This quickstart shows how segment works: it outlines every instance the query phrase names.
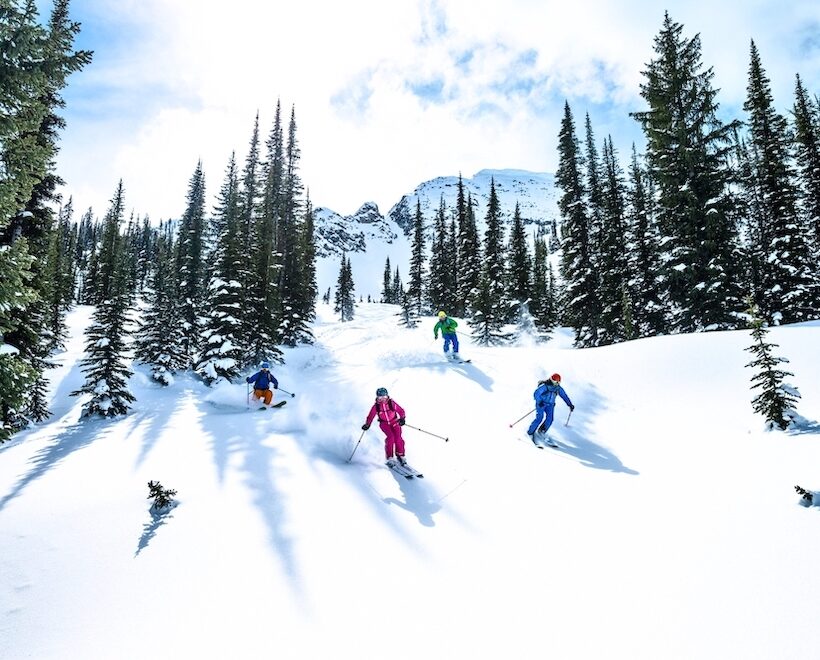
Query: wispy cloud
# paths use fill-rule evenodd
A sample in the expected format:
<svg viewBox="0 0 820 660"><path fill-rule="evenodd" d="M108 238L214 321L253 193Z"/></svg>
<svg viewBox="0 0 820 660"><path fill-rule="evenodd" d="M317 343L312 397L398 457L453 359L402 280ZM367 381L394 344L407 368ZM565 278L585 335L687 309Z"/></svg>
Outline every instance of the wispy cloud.
<svg viewBox="0 0 820 660"><path fill-rule="evenodd" d="M545 171L555 168L557 134L565 98L579 115L589 111L599 137L611 133L622 155L640 135L627 113L642 107L639 88L664 11L650 0L634 0L615 4L600 0L572 4L551 0L511 0L505 3L459 0L387 3L382 0L350 0L344 3L232 0L229 9L215 0L190 3L173 0L74 0L71 16L83 24L79 45L95 51L94 63L72 78L66 94L68 123L58 164L79 209L92 205L101 214L119 178L123 178L130 205L156 219L182 213L187 182L201 157L211 192L215 191L232 150L243 159L257 110L263 131L268 131L277 99L288 110L295 106L302 152L302 173L314 202L348 214L365 201L376 201L383 211L425 178L500 166ZM750 39L755 38L781 109L790 106L795 73L800 72L810 90L820 88L819 7L816 2L752 0L710 5L671 0L666 7L688 37L700 32L705 65L713 66L721 104L730 112L743 106Z"/></svg>

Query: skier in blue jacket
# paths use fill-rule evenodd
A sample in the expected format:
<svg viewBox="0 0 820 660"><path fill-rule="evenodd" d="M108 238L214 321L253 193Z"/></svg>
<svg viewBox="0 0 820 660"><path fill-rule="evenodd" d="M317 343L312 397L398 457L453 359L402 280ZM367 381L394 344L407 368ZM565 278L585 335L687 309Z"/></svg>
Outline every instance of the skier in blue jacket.
<svg viewBox="0 0 820 660"><path fill-rule="evenodd" d="M253 395L255 399L262 399L267 407L270 405L273 397L273 390L278 389L278 381L270 371L270 364L264 361L260 366L260 371L246 378L247 383L253 383Z"/></svg>
<svg viewBox="0 0 820 660"><path fill-rule="evenodd" d="M547 380L539 382L538 386L533 395L536 403L536 415L527 432L533 442L536 429L545 432L549 429L553 422L556 396L560 396L570 409L570 411L574 411L574 406L566 393L560 384L561 380L560 374L556 373Z"/></svg>

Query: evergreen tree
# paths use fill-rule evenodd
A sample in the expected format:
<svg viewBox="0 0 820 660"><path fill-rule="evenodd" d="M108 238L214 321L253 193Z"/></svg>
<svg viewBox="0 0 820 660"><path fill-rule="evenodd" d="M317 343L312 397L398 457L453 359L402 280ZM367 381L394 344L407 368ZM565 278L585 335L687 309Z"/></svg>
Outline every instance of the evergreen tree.
<svg viewBox="0 0 820 660"><path fill-rule="evenodd" d="M508 245L506 262L507 266L506 278L507 282L507 293L517 314L519 307L528 304L531 298L532 286L531 279L533 272L533 265L528 246L523 221L521 217L519 204L516 203L513 218L513 224Z"/></svg>
<svg viewBox="0 0 820 660"><path fill-rule="evenodd" d="M795 388L783 384L784 378L793 374L778 367L779 364L788 363L787 359L773 355L773 349L779 346L766 341L768 329L756 305L752 304L749 310L751 321L753 345L745 349L754 355L755 359L746 366L758 371L752 378L752 389L759 389L759 392L752 401L754 411L763 415L769 428L776 426L785 430L796 417L794 408L800 395Z"/></svg>
<svg viewBox="0 0 820 660"><path fill-rule="evenodd" d="M340 270L337 282L334 311L340 314L340 321L345 322L350 321L354 318L355 302L353 277L349 258L343 253L341 261Z"/></svg>
<svg viewBox="0 0 820 660"><path fill-rule="evenodd" d="M477 294L481 274L482 258L479 240L471 198L469 194L465 197L463 182L460 174L459 176L456 211L458 232L457 247L457 297L455 301L455 310L454 316L467 316L473 307L472 302Z"/></svg>
<svg viewBox="0 0 820 660"><path fill-rule="evenodd" d="M200 345L201 313L206 294L205 269L205 183L201 160L199 161L189 183L185 212L180 220L179 234L176 246L176 260L179 282L179 300L182 322L180 330L184 349L192 365L196 362L196 352Z"/></svg>
<svg viewBox="0 0 820 660"><path fill-rule="evenodd" d="M548 247L544 235L535 235L534 240L534 248L531 299L528 309L538 330L544 332L551 330L555 323L554 313L555 307L549 280Z"/></svg>
<svg viewBox="0 0 820 660"><path fill-rule="evenodd" d="M220 378L231 381L239 375L244 354L242 343L241 300L241 284L238 279L242 266L240 223L240 196L238 172L233 153L227 168L225 180L220 190L213 220L214 231L218 232L216 245L212 259L214 266L208 289L207 312L202 338L203 347L196 370L209 385Z"/></svg>
<svg viewBox="0 0 820 660"><path fill-rule="evenodd" d="M182 322L181 309L178 305L176 273L172 228L170 222L159 227L153 268L146 294L147 305L135 341L135 357L138 361L150 365L153 379L164 385L172 385L174 373L188 366L189 361L183 342L183 338L178 329Z"/></svg>
<svg viewBox="0 0 820 660"><path fill-rule="evenodd" d="M820 109L813 104L798 74L796 78L795 101L793 109L795 160L798 170L800 204L804 221L811 230L815 253L815 264L820 258Z"/></svg>
<svg viewBox="0 0 820 660"><path fill-rule="evenodd" d="M402 304L405 292L399 270L397 265L392 282L392 288L391 299L396 304Z"/></svg>
<svg viewBox="0 0 820 660"><path fill-rule="evenodd" d="M565 102L565 110L559 134L559 164L556 176L556 185L561 191L559 206L562 222L561 226L562 244L561 274L566 284L563 317L566 323L574 328L576 347L596 346L598 342L601 303L598 297L598 278L593 263L592 241L585 202L585 191L582 176L583 161L569 104Z"/></svg>
<svg viewBox="0 0 820 660"><path fill-rule="evenodd" d="M756 45L752 40L747 97L744 108L749 114L749 138L751 162L751 192L757 202L749 207L756 213L749 219L757 228L755 234L758 242L749 247L759 256L756 260L759 282L756 301L763 316L770 321L787 323L814 318L818 310L813 306L818 297L816 279L812 271L808 237L798 213L797 193L790 149L791 138L785 118L774 111L769 80L764 71Z"/></svg>
<svg viewBox="0 0 820 660"><path fill-rule="evenodd" d="M393 292L392 271L389 257L387 257L383 276L383 280L382 301L389 304L394 303Z"/></svg>
<svg viewBox="0 0 820 660"><path fill-rule="evenodd" d="M603 175L601 183L601 220L598 263L599 277L599 296L602 303L600 321L599 344L614 343L633 338L632 333L634 327L631 321L631 295L628 289L628 284L630 277L625 242L626 233L625 210L625 187L623 176L613 144L610 136L604 143L602 159ZM627 310L630 316L629 332L626 321Z"/></svg>
<svg viewBox="0 0 820 660"><path fill-rule="evenodd" d="M122 184L120 183L106 218L105 236L111 234L114 227L114 240L104 245L104 263L113 264L113 275L107 286L108 297L99 303L92 317L92 323L85 332L86 341L85 356L79 363L86 376L84 384L80 389L72 392L72 396L90 395L83 407L83 416L97 415L114 416L127 413L135 399L128 387L128 380L133 373L128 366L126 355L126 341L128 336L129 312L131 306L124 240L119 234L120 212L122 201Z"/></svg>
<svg viewBox="0 0 820 660"><path fill-rule="evenodd" d="M446 220L446 208L443 195L442 194L435 220L431 251L429 284L427 288L428 301L433 311L447 309L454 297L454 290L449 288L453 270L453 264L449 261L448 244L448 228Z"/></svg>
<svg viewBox="0 0 820 660"><path fill-rule="evenodd" d="M731 135L738 122L723 124L717 117L716 91L711 86L713 71L702 69L700 37L685 39L682 35L682 25L673 22L667 13L660 33L655 39L655 57L643 73L645 81L641 86L641 94L649 106L649 110L632 114L641 124L647 139L649 171L657 187L659 228L666 244L660 271L666 304L670 312L672 332L736 328L742 310L740 265L742 261L729 186L733 173L729 165Z"/></svg>
<svg viewBox="0 0 820 660"><path fill-rule="evenodd" d="M666 330L664 308L659 291L659 279L660 257L657 247L661 242L652 210L651 193L647 188L651 183L639 162L634 143L633 145L627 190L627 202L626 219L629 238L629 270L631 277L628 285L632 298L633 321L636 334L642 337L654 336L664 334Z"/></svg>
<svg viewBox="0 0 820 660"><path fill-rule="evenodd" d="M417 202L414 223L413 236L411 244L410 270L407 294L408 302L408 308L411 318L418 318L423 314L424 306L424 289L423 284L425 276L425 257L424 222L419 199Z"/></svg>
<svg viewBox="0 0 820 660"><path fill-rule="evenodd" d="M47 321L48 351L64 348L64 339L67 333L65 317L73 301L76 272L72 251L72 238L71 227L72 203L70 199L67 204L59 209L56 231L52 232L46 263L45 280L47 284L43 293L44 311Z"/></svg>
<svg viewBox="0 0 820 660"><path fill-rule="evenodd" d="M493 178L491 180L490 192L486 217L486 228L484 238L484 259L479 288L479 294L475 301L473 325L476 329L476 340L479 344L488 345L501 343L510 339L509 334L504 333L503 328L510 313L510 302L507 294L504 267L505 262L502 220L500 214L500 205Z"/></svg>
<svg viewBox="0 0 820 660"><path fill-rule="evenodd" d="M588 112L585 117L585 144L584 149L585 181L584 186L587 214L587 222L590 246L590 258L593 265L597 270L602 248L601 244L602 240L604 217L604 193L603 189L604 165L599 158L593 128ZM606 302L601 295L602 305Z"/></svg>

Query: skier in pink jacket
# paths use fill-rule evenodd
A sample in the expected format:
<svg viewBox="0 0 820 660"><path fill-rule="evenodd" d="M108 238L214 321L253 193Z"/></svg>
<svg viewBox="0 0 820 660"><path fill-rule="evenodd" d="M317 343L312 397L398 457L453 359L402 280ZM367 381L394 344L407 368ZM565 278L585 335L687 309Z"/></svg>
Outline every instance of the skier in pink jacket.
<svg viewBox="0 0 820 660"><path fill-rule="evenodd" d="M378 416L380 429L385 433L385 452L388 464L392 461L395 454L400 464L405 465L405 445L401 432L401 428L405 423L405 411L400 405L389 397L387 388L381 387L376 390L376 399L368 414L366 421L362 426L362 430L368 430L373 419Z"/></svg>

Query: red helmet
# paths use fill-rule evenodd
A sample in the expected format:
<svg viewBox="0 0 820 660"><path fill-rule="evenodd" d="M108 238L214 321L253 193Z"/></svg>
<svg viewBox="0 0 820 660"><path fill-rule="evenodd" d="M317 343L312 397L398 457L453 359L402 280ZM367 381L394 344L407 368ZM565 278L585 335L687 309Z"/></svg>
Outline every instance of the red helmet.
<svg viewBox="0 0 820 660"><path fill-rule="evenodd" d="M560 374L556 373L555 373L551 375L550 380L556 383L560 383L561 382L561 378Z"/></svg>

